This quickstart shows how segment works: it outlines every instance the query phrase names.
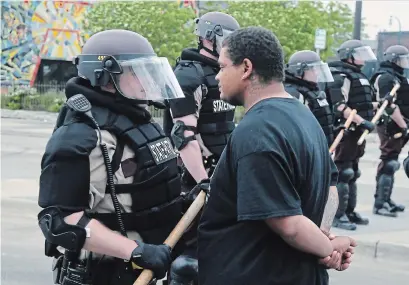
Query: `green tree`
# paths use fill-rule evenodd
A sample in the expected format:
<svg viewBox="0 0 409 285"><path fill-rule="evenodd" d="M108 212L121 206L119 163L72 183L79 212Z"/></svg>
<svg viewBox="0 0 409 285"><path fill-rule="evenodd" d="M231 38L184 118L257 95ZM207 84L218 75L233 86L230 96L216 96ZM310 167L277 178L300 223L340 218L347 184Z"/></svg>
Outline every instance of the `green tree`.
<svg viewBox="0 0 409 285"><path fill-rule="evenodd" d="M159 56L167 57L171 65L174 65L176 59L180 54L183 48L191 46L196 46L196 37L194 34L194 24L195 14L193 9L184 8L180 8L176 1L137 1L127 2L108 1L104 2L96 2L85 17L84 28L92 34L107 29L126 29L139 33L148 39Z"/></svg>
<svg viewBox="0 0 409 285"><path fill-rule="evenodd" d="M327 33L326 49L320 52L322 59L325 60L332 55L342 42L351 38L353 27L353 18L352 13L347 5L339 2L332 1L326 4L318 1L300 1L296 4L292 1L275 1L257 2L251 1L247 2L237 1L228 2L227 12L236 18L242 27L251 26L262 26L274 32L280 41L285 52L285 56L286 62L293 52L301 50L315 50L314 46L315 32L317 28L325 29Z"/></svg>

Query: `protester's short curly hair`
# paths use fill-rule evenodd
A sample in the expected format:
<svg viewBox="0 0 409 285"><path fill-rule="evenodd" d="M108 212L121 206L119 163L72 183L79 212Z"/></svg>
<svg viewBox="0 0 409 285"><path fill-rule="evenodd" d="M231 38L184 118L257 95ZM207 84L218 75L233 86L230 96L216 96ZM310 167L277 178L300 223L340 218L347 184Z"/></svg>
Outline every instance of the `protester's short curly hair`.
<svg viewBox="0 0 409 285"><path fill-rule="evenodd" d="M282 47L278 39L273 32L262 27L247 27L236 30L225 39L222 46L227 48L228 54L234 65L241 64L245 58L249 59L252 63L255 72L259 77L261 83L267 83L273 80L281 82L284 80L284 56Z"/></svg>

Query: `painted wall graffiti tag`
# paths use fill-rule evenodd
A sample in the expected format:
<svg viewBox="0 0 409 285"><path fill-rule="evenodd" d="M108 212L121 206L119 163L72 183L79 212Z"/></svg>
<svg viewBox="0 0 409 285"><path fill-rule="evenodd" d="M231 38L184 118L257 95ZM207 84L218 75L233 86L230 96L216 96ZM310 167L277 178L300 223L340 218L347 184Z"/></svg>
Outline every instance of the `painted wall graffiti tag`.
<svg viewBox="0 0 409 285"><path fill-rule="evenodd" d="M2 53L1 58L1 78L2 84L8 84L12 83L25 84L33 83L40 63L41 59L49 59L70 61L73 56L81 52L81 47L84 41L89 35L83 32L81 28L81 24L85 13L91 6L90 0L86 2L72 1L49 1L2 1L1 28Z"/></svg>

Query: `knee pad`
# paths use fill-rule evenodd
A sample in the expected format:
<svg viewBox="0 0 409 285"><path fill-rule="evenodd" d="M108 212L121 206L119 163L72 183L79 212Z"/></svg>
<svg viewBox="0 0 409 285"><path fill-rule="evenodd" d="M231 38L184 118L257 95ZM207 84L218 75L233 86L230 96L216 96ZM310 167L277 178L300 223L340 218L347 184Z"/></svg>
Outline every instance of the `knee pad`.
<svg viewBox="0 0 409 285"><path fill-rule="evenodd" d="M396 160L390 160L385 162L383 168L382 167L382 172L388 175L393 175L400 167L400 163Z"/></svg>
<svg viewBox="0 0 409 285"><path fill-rule="evenodd" d="M185 282L196 280L198 275L198 260L194 258L190 257L186 255L181 255L172 263L170 271L171 279L172 281Z"/></svg>
<svg viewBox="0 0 409 285"><path fill-rule="evenodd" d="M344 168L346 169L341 169L339 172L338 182L345 183L349 183L349 181L353 179L355 175L355 173L353 169L351 168Z"/></svg>
<svg viewBox="0 0 409 285"><path fill-rule="evenodd" d="M408 178L409 178L409 155L403 162L403 164L404 170Z"/></svg>

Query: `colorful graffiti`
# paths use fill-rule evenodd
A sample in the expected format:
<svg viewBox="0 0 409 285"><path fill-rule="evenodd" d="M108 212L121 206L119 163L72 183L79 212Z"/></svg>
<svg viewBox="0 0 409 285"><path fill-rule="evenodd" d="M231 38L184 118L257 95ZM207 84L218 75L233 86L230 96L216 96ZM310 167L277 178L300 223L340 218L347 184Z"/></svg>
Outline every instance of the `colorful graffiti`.
<svg viewBox="0 0 409 285"><path fill-rule="evenodd" d="M1 1L2 8L1 17L1 40L2 44L1 67L1 78L2 84L12 83L23 84L33 84L41 59L65 60L70 61L76 54L80 53L82 44L89 36L81 30L81 24L85 13L91 6L91 1L82 2L76 1L49 1Z"/></svg>
<svg viewBox="0 0 409 285"><path fill-rule="evenodd" d="M194 10L197 17L199 14L199 8L198 8L196 0L177 0L177 4L178 3L180 8L190 8Z"/></svg>

